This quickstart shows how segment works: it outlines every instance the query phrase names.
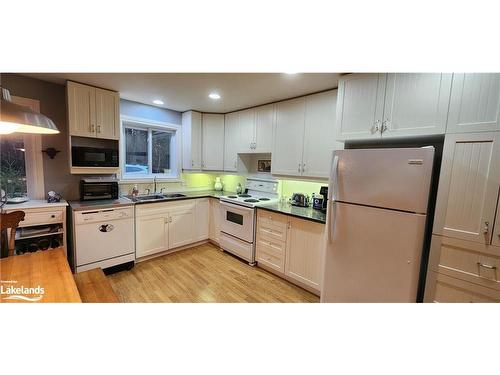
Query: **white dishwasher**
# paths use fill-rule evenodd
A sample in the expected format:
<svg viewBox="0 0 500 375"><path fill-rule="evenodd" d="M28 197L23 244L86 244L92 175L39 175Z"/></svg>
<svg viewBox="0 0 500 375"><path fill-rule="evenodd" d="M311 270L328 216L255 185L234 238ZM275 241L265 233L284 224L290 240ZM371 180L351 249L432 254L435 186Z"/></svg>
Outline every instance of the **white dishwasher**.
<svg viewBox="0 0 500 375"><path fill-rule="evenodd" d="M74 222L76 273L95 268L107 268L119 265L126 264L132 266L135 259L134 214L134 207L127 206L122 208L100 209L74 212Z"/></svg>

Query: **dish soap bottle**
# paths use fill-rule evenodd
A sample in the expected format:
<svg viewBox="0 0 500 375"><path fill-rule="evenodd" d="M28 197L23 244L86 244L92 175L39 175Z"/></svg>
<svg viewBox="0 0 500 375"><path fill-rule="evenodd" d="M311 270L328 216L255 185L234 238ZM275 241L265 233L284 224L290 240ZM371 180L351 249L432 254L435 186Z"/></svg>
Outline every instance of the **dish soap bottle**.
<svg viewBox="0 0 500 375"><path fill-rule="evenodd" d="M223 189L223 187L220 177L216 177L215 182L214 189L217 191L222 191Z"/></svg>

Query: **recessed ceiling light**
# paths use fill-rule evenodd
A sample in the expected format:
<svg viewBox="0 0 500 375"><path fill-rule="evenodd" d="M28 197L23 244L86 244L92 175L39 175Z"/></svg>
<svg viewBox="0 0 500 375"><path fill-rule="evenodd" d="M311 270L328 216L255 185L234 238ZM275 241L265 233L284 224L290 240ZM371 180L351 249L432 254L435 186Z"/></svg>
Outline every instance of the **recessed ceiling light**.
<svg viewBox="0 0 500 375"><path fill-rule="evenodd" d="M209 97L210 98L214 100L217 100L221 98L221 96L217 93L213 92L208 95Z"/></svg>
<svg viewBox="0 0 500 375"><path fill-rule="evenodd" d="M152 101L154 102L153 103L157 105L162 105L165 103L161 100L157 99Z"/></svg>
<svg viewBox="0 0 500 375"><path fill-rule="evenodd" d="M283 74L292 75L299 74L296 72L286 72Z"/></svg>

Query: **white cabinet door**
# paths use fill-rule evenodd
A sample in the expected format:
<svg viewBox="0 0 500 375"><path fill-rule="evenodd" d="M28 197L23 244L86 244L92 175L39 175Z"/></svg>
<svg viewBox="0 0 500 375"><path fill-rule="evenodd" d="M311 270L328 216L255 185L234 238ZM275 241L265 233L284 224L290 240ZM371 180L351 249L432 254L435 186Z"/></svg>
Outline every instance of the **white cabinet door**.
<svg viewBox="0 0 500 375"><path fill-rule="evenodd" d="M290 277L315 289L320 291L324 240L324 231L325 225L302 219L290 218L290 223L287 238L287 243L285 261L285 274Z"/></svg>
<svg viewBox="0 0 500 375"><path fill-rule="evenodd" d="M473 73L463 74L454 73L453 79L447 129L448 134L449 133L487 131L493 131L500 130L500 73Z"/></svg>
<svg viewBox="0 0 500 375"><path fill-rule="evenodd" d="M286 175L301 175L303 147L305 112L305 97L285 101L276 104L276 119L272 155L272 173Z"/></svg>
<svg viewBox="0 0 500 375"><path fill-rule="evenodd" d="M306 98L305 128L304 143L303 168L302 175L310 177L329 178L330 165L333 150L343 149L343 144L335 141L336 132L335 121L336 106L337 100L337 90L334 90L308 96Z"/></svg>
<svg viewBox="0 0 500 375"><path fill-rule="evenodd" d="M119 125L120 119L119 104L120 98L117 92L95 88L96 112L96 135L98 138L118 140L120 138Z"/></svg>
<svg viewBox="0 0 500 375"><path fill-rule="evenodd" d="M181 246L187 245L196 241L195 220L194 214L195 208L194 203L180 203L182 204L177 204L173 207L169 207L168 242L170 250Z"/></svg>
<svg viewBox="0 0 500 375"><path fill-rule="evenodd" d="M395 74L387 74L384 113L381 132L384 137L391 136L397 137L404 136L441 134L445 133L450 95L452 74L435 73L397 73Z"/></svg>
<svg viewBox="0 0 500 375"><path fill-rule="evenodd" d="M224 164L224 114L202 114L202 170L223 170Z"/></svg>
<svg viewBox="0 0 500 375"><path fill-rule="evenodd" d="M237 171L238 150L240 143L240 131L239 124L238 120L239 116L237 112L233 112L225 115L225 120L224 155L224 171Z"/></svg>
<svg viewBox="0 0 500 375"><path fill-rule="evenodd" d="M337 140L379 138L381 135L380 131L382 123L386 78L386 74L352 74L341 78L339 82L338 90L337 119L338 132L337 133Z"/></svg>
<svg viewBox="0 0 500 375"><path fill-rule="evenodd" d="M73 136L96 137L96 115L95 102L96 88L72 82L67 82L67 98L69 130L69 134Z"/></svg>
<svg viewBox="0 0 500 375"><path fill-rule="evenodd" d="M158 213L156 214L136 216L136 258L138 258L154 254L168 249L168 227L167 223L168 219L167 214Z"/></svg>
<svg viewBox="0 0 500 375"><path fill-rule="evenodd" d="M210 212L209 203L209 198L204 198L202 199L197 199L195 203L196 205L196 213L195 217L196 225L195 223L196 236L196 240L199 241L205 240L209 238L209 210Z"/></svg>
<svg viewBox="0 0 500 375"><path fill-rule="evenodd" d="M272 151L273 137L273 131L275 120L275 104L258 107L255 110L255 122L256 120L255 129L254 152L259 153L269 153Z"/></svg>
<svg viewBox="0 0 500 375"><path fill-rule="evenodd" d="M239 147L238 151L244 153L249 153L254 152L255 134L255 109L252 108L238 112L239 116L239 124L241 135Z"/></svg>
<svg viewBox="0 0 500 375"><path fill-rule="evenodd" d="M494 245L500 247L500 188L499 190L499 194L497 206L495 222L494 231L493 229L492 245ZM499 252L500 254L500 249Z"/></svg>
<svg viewBox="0 0 500 375"><path fill-rule="evenodd" d="M183 150L183 169L190 170L201 170L201 127L201 113L189 111L182 114L182 138L183 142L182 146Z"/></svg>
<svg viewBox="0 0 500 375"><path fill-rule="evenodd" d="M220 237L221 215L220 203L219 199L210 199L210 209L209 232L209 239L217 243L220 243Z"/></svg>
<svg viewBox="0 0 500 375"><path fill-rule="evenodd" d="M500 132L484 132L478 133L446 134L436 208L436 213L433 233L455 238L489 244L491 240L491 235L500 182Z"/></svg>

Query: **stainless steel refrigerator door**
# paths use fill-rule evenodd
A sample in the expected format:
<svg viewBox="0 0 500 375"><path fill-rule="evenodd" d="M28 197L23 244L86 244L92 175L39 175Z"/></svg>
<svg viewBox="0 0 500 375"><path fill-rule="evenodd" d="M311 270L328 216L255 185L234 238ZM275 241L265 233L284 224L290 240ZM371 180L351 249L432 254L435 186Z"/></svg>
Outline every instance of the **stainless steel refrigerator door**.
<svg viewBox="0 0 500 375"><path fill-rule="evenodd" d="M342 203L329 203L328 210L331 216L327 220L327 230L321 302L416 302L421 256L425 229L426 215L409 213Z"/></svg>
<svg viewBox="0 0 500 375"><path fill-rule="evenodd" d="M433 147L427 148L362 149L342 150L334 151L330 185L330 196L339 201L378 207L389 208L411 212L426 213L431 180L434 151Z"/></svg>

